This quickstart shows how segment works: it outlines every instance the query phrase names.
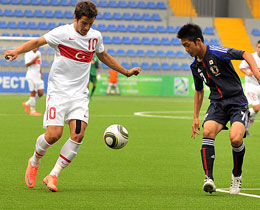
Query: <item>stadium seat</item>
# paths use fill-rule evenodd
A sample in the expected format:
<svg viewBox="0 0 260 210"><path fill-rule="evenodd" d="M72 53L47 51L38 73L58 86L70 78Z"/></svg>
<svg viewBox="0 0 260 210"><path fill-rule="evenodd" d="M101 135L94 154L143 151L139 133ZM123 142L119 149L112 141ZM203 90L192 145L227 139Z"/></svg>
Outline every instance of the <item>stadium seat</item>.
<svg viewBox="0 0 260 210"><path fill-rule="evenodd" d="M186 71L190 70L190 68L189 64L185 63L184 62L181 66L181 69Z"/></svg>
<svg viewBox="0 0 260 210"><path fill-rule="evenodd" d="M11 29L16 29L17 28L16 23L15 21L10 21L7 23L7 27Z"/></svg>
<svg viewBox="0 0 260 210"><path fill-rule="evenodd" d="M180 40L177 38L172 38L171 42L172 44L173 45L180 46L181 44Z"/></svg>
<svg viewBox="0 0 260 210"><path fill-rule="evenodd" d="M167 26L166 31L168 33L176 33L174 27L172 26Z"/></svg>
<svg viewBox="0 0 260 210"><path fill-rule="evenodd" d="M112 19L112 15L111 12L104 12L103 17L103 19L107 20L111 20Z"/></svg>
<svg viewBox="0 0 260 210"><path fill-rule="evenodd" d="M50 0L40 0L39 3L40 5L47 6L50 4L49 1Z"/></svg>
<svg viewBox="0 0 260 210"><path fill-rule="evenodd" d="M116 12L114 14L113 12L112 19L118 20L121 20L122 18L120 13Z"/></svg>
<svg viewBox="0 0 260 210"><path fill-rule="evenodd" d="M51 0L50 3L51 6L59 6L60 2L59 4L59 0Z"/></svg>
<svg viewBox="0 0 260 210"><path fill-rule="evenodd" d="M158 31L156 32L162 33L166 33L167 32L164 26L162 25L158 25L156 29Z"/></svg>
<svg viewBox="0 0 260 210"><path fill-rule="evenodd" d="M150 14L148 13L143 13L142 16L142 20L146 21L150 21L151 19Z"/></svg>
<svg viewBox="0 0 260 210"><path fill-rule="evenodd" d="M5 21L0 21L0 28L3 29L7 29L7 25Z"/></svg>
<svg viewBox="0 0 260 210"><path fill-rule="evenodd" d="M9 0L1 0L0 4L1 3L2 4L9 4Z"/></svg>
<svg viewBox="0 0 260 210"><path fill-rule="evenodd" d="M117 30L117 28L115 24L109 24L107 27L107 31L114 32L118 31Z"/></svg>
<svg viewBox="0 0 260 210"><path fill-rule="evenodd" d="M109 54L112 56L115 56L116 54L114 49L108 49L107 52Z"/></svg>
<svg viewBox="0 0 260 210"><path fill-rule="evenodd" d="M126 32L127 30L125 26L126 25L120 24L117 26L117 31L120 32Z"/></svg>
<svg viewBox="0 0 260 210"><path fill-rule="evenodd" d="M12 60L14 61L10 62L11 66L16 67L20 66L19 65L19 62L16 60ZM14 35L13 34L13 36L14 36Z"/></svg>
<svg viewBox="0 0 260 210"><path fill-rule="evenodd" d="M162 50L158 50L156 54L156 56L160 57L164 57L165 56L165 52Z"/></svg>
<svg viewBox="0 0 260 210"><path fill-rule="evenodd" d="M25 63L24 59L20 61L19 64L20 66L25 67Z"/></svg>
<svg viewBox="0 0 260 210"><path fill-rule="evenodd" d="M171 43L168 37L163 37L161 40L161 44L164 45L171 45Z"/></svg>
<svg viewBox="0 0 260 210"><path fill-rule="evenodd" d="M28 9L24 11L24 16L28 18L30 18L34 16L33 12L31 11L33 10L28 10Z"/></svg>
<svg viewBox="0 0 260 210"><path fill-rule="evenodd" d="M15 37L19 37L22 36L18 33L13 33L12 36Z"/></svg>
<svg viewBox="0 0 260 210"><path fill-rule="evenodd" d="M37 0L31 0L31 4L35 6L38 5L39 5L39 1Z"/></svg>
<svg viewBox="0 0 260 210"><path fill-rule="evenodd" d="M4 59L1 59L0 62L0 66L8 66L8 61Z"/></svg>
<svg viewBox="0 0 260 210"><path fill-rule="evenodd" d="M156 54L154 50L147 50L146 55L146 56L151 57L155 57Z"/></svg>
<svg viewBox="0 0 260 210"><path fill-rule="evenodd" d="M127 62L122 62L121 64L124 68L129 69L130 69L130 64Z"/></svg>
<svg viewBox="0 0 260 210"><path fill-rule="evenodd" d="M19 21L17 25L17 28L20 29L27 29L27 26L25 21Z"/></svg>
<svg viewBox="0 0 260 210"><path fill-rule="evenodd" d="M20 3L20 4L25 5L30 5L31 3L31 1L29 0L21 0Z"/></svg>
<svg viewBox="0 0 260 210"><path fill-rule="evenodd" d="M135 51L131 49L129 49L128 51L127 49L126 55L132 57L136 56L135 55Z"/></svg>
<svg viewBox="0 0 260 210"><path fill-rule="evenodd" d="M102 32L108 31L107 30L106 25L104 24L100 24L97 26L97 30L101 31Z"/></svg>
<svg viewBox="0 0 260 210"><path fill-rule="evenodd" d="M67 10L67 11L64 12L64 18L69 19L73 19L74 15L72 12Z"/></svg>
<svg viewBox="0 0 260 210"><path fill-rule="evenodd" d="M137 5L137 8L144 9L148 8L146 7L146 3L143 1L139 1Z"/></svg>
<svg viewBox="0 0 260 210"><path fill-rule="evenodd" d="M142 44L146 45L150 45L151 43L150 38L148 37L143 37L142 40Z"/></svg>
<svg viewBox="0 0 260 210"><path fill-rule="evenodd" d="M113 8L117 8L118 6L116 1L114 0L110 0L108 3L108 7Z"/></svg>
<svg viewBox="0 0 260 210"><path fill-rule="evenodd" d="M172 63L171 68L173 70L180 70L180 67L178 63Z"/></svg>
<svg viewBox="0 0 260 210"><path fill-rule="evenodd" d="M19 17L23 17L24 15L22 11L23 10L17 9L19 10L15 10L13 14L14 16Z"/></svg>
<svg viewBox="0 0 260 210"><path fill-rule="evenodd" d="M171 69L169 64L164 62L164 63L161 64L161 69L164 70L170 70Z"/></svg>
<svg viewBox="0 0 260 210"><path fill-rule="evenodd" d="M156 4L155 3L150 1L150 2L147 3L146 7L149 9L156 9Z"/></svg>
<svg viewBox="0 0 260 210"><path fill-rule="evenodd" d="M104 44L111 44L112 43L110 37L108 36L103 36L103 40Z"/></svg>
<svg viewBox="0 0 260 210"><path fill-rule="evenodd" d="M166 6L164 2L157 2L156 8L159 9L166 9Z"/></svg>
<svg viewBox="0 0 260 210"><path fill-rule="evenodd" d="M121 44L121 40L119 36L113 36L112 39L112 44Z"/></svg>
<svg viewBox="0 0 260 210"><path fill-rule="evenodd" d="M130 37L126 36L123 36L122 39L122 44L126 44L127 45L131 44L131 40Z"/></svg>
<svg viewBox="0 0 260 210"><path fill-rule="evenodd" d="M61 19L64 18L63 12L60 10L55 10L53 16L55 18Z"/></svg>
<svg viewBox="0 0 260 210"><path fill-rule="evenodd" d="M141 15L139 14L141 13L133 13L132 18L132 20L139 21L143 20L142 19Z"/></svg>
<svg viewBox="0 0 260 210"><path fill-rule="evenodd" d="M68 0L60 0L60 5L63 6L70 6L70 4Z"/></svg>
<svg viewBox="0 0 260 210"><path fill-rule="evenodd" d="M141 33L145 33L146 31L146 29L144 25L138 25L136 31Z"/></svg>
<svg viewBox="0 0 260 210"><path fill-rule="evenodd" d="M252 34L252 35L256 36L260 36L260 30L256 28L253 28L251 32Z"/></svg>
<svg viewBox="0 0 260 210"><path fill-rule="evenodd" d="M33 30L37 29L37 26L35 22L28 22L27 24L27 28L31 30Z"/></svg>
<svg viewBox="0 0 260 210"><path fill-rule="evenodd" d="M10 4L15 5L19 5L20 4L20 0L10 0Z"/></svg>
<svg viewBox="0 0 260 210"><path fill-rule="evenodd" d="M205 39L204 37L204 43L207 45L209 45L209 43L208 39Z"/></svg>
<svg viewBox="0 0 260 210"><path fill-rule="evenodd" d="M159 63L155 62L153 62L151 66L152 70L160 70L160 66Z"/></svg>
<svg viewBox="0 0 260 210"><path fill-rule="evenodd" d="M44 17L44 16L41 10L35 10L34 12L34 16L38 18L40 18Z"/></svg>
<svg viewBox="0 0 260 210"><path fill-rule="evenodd" d="M152 25L147 25L146 30L148 33L155 33L156 31L154 26Z"/></svg>
<svg viewBox="0 0 260 210"><path fill-rule="evenodd" d="M136 32L136 30L135 25L130 24L130 25L127 26L127 31L130 32Z"/></svg>
<svg viewBox="0 0 260 210"><path fill-rule="evenodd" d="M151 44L156 45L160 45L161 43L160 39L157 37L153 37L151 41Z"/></svg>
<svg viewBox="0 0 260 210"><path fill-rule="evenodd" d="M38 25L38 29L43 30L47 30L48 28L46 22L39 22Z"/></svg>
<svg viewBox="0 0 260 210"><path fill-rule="evenodd" d="M129 13L123 13L122 18L124 20L132 20L131 14Z"/></svg>
<svg viewBox="0 0 260 210"><path fill-rule="evenodd" d="M138 67L140 66L139 63L135 62L132 62L131 64L131 68Z"/></svg>
<svg viewBox="0 0 260 210"><path fill-rule="evenodd" d="M103 65L101 65L103 69L110 69L108 66L103 63L101 64Z"/></svg>
<svg viewBox="0 0 260 210"><path fill-rule="evenodd" d="M11 17L13 16L12 10L10 9L5 9L3 13L4 16Z"/></svg>
<svg viewBox="0 0 260 210"><path fill-rule="evenodd" d="M131 8L137 8L137 6L136 1L129 1L128 3L128 7Z"/></svg>
<svg viewBox="0 0 260 210"><path fill-rule="evenodd" d="M99 11L98 14L96 18L98 20L104 19L103 18L103 17L101 13Z"/></svg>
<svg viewBox="0 0 260 210"><path fill-rule="evenodd" d="M30 34L26 33L24 33L23 32L22 37L30 37Z"/></svg>
<svg viewBox="0 0 260 210"><path fill-rule="evenodd" d="M141 41L139 37L135 36L133 37L132 38L132 44L136 45L140 45L141 43Z"/></svg>
<svg viewBox="0 0 260 210"><path fill-rule="evenodd" d="M176 57L183 58L185 57L185 55L183 51L177 51L176 53Z"/></svg>
<svg viewBox="0 0 260 210"><path fill-rule="evenodd" d="M49 22L47 28L50 30L54 29L55 27L56 29L56 23L54 22Z"/></svg>
<svg viewBox="0 0 260 210"><path fill-rule="evenodd" d="M157 13L153 14L152 13L151 20L156 21L161 21L161 18L159 14Z"/></svg>
<svg viewBox="0 0 260 210"><path fill-rule="evenodd" d="M98 7L105 7L103 8L108 7L108 2L105 0L100 0L98 4Z"/></svg>
<svg viewBox="0 0 260 210"><path fill-rule="evenodd" d="M144 62L141 64L141 69L145 70L149 70L150 69L149 64L150 63Z"/></svg>
<svg viewBox="0 0 260 210"><path fill-rule="evenodd" d="M207 35L214 35L214 31L213 27L205 27L205 28L203 33Z"/></svg>
<svg viewBox="0 0 260 210"><path fill-rule="evenodd" d="M119 56L125 56L125 51L123 49L119 49L116 51L116 55Z"/></svg>
<svg viewBox="0 0 260 210"><path fill-rule="evenodd" d="M211 39L209 44L212 45L219 46L219 43L217 39Z"/></svg>
<svg viewBox="0 0 260 210"><path fill-rule="evenodd" d="M2 17L4 15L1 9L0 10L0 17Z"/></svg>
<svg viewBox="0 0 260 210"><path fill-rule="evenodd" d="M53 18L54 16L54 15L52 11L53 10L45 10L44 13L44 17L49 18ZM57 18L56 15L55 17ZM56 11L55 12L56 14Z"/></svg>
<svg viewBox="0 0 260 210"><path fill-rule="evenodd" d="M166 53L166 56L169 57L175 57L175 55L174 51L170 50L169 49Z"/></svg>
<svg viewBox="0 0 260 210"><path fill-rule="evenodd" d="M144 57L145 55L145 54L144 50L137 50L136 54L138 58L139 57Z"/></svg>
<svg viewBox="0 0 260 210"><path fill-rule="evenodd" d="M32 34L32 37L40 37L40 34L36 33L37 34Z"/></svg>
<svg viewBox="0 0 260 210"><path fill-rule="evenodd" d="M121 8L127 8L128 7L126 1L119 1L118 3L118 7Z"/></svg>

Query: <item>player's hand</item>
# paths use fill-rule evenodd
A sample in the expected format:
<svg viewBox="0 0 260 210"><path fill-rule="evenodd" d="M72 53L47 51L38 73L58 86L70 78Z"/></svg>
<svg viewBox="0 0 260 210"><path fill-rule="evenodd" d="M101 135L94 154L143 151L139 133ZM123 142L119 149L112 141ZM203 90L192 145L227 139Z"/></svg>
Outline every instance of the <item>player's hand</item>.
<svg viewBox="0 0 260 210"><path fill-rule="evenodd" d="M14 50L7 50L9 51L5 51L4 55L5 59L11 61L15 60L18 56L18 52L17 52Z"/></svg>
<svg viewBox="0 0 260 210"><path fill-rule="evenodd" d="M125 76L130 77L133 75L137 75L141 72L141 68L139 67L135 67L127 71L127 75Z"/></svg>
<svg viewBox="0 0 260 210"><path fill-rule="evenodd" d="M192 126L192 133L191 138L195 139L195 135L197 134L200 135L198 131L200 131L199 120L198 119L194 119Z"/></svg>

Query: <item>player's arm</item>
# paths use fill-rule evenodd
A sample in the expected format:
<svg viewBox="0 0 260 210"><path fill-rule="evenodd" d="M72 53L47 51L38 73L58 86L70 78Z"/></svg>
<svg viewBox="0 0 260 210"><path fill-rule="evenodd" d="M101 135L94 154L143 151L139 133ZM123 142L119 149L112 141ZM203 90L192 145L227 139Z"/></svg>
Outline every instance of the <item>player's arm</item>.
<svg viewBox="0 0 260 210"><path fill-rule="evenodd" d="M195 139L195 134L196 134L200 135L199 134L198 130L200 130L199 121L199 115L203 100L204 96L204 89L200 90L195 90L194 101L194 117L192 127L192 133L191 138Z"/></svg>
<svg viewBox="0 0 260 210"><path fill-rule="evenodd" d="M129 70L128 71L123 67L110 55L105 51L101 52L103 53L96 53L96 54L100 61L107 65L108 66L112 69L128 77L129 77L133 75L137 75L139 74L141 70L140 67L136 67Z"/></svg>
<svg viewBox="0 0 260 210"><path fill-rule="evenodd" d="M5 60L6 59L11 61L17 58L19 54L25 53L31 51L33 49L38 48L43 45L48 44L43 36L29 41L16 48L13 50L9 50L4 53Z"/></svg>
<svg viewBox="0 0 260 210"><path fill-rule="evenodd" d="M246 52L244 52L243 55L244 60L248 63L255 77L258 81L259 85L260 83L260 73L257 65L254 58L253 57L250 53Z"/></svg>
<svg viewBox="0 0 260 210"><path fill-rule="evenodd" d="M253 75L252 71L248 71L248 69L246 68L240 68L240 71L244 73L244 74L248 76L252 76Z"/></svg>

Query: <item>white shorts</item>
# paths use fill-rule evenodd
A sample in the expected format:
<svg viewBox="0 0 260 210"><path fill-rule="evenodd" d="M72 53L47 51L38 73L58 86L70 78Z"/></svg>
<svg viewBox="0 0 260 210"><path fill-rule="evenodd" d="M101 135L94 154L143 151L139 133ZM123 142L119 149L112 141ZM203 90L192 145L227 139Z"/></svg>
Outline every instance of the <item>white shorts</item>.
<svg viewBox="0 0 260 210"><path fill-rule="evenodd" d="M260 85L250 84L251 83L246 83L245 86L245 94L248 100L249 104L252 104L252 106L259 105L260 103Z"/></svg>
<svg viewBox="0 0 260 210"><path fill-rule="evenodd" d="M46 100L46 109L43 120L43 128L48 128L46 127L51 125L56 126L64 126L64 122L68 124L70 120L74 119L81 120L87 123L88 123L89 115L89 110L88 108L89 100L87 96L85 96L78 98L68 99L63 97L59 97L47 95Z"/></svg>
<svg viewBox="0 0 260 210"><path fill-rule="evenodd" d="M43 91L44 87L44 81L42 80L36 81L31 79L27 79L28 83L28 85L30 92L34 91L38 92L37 91L42 89Z"/></svg>

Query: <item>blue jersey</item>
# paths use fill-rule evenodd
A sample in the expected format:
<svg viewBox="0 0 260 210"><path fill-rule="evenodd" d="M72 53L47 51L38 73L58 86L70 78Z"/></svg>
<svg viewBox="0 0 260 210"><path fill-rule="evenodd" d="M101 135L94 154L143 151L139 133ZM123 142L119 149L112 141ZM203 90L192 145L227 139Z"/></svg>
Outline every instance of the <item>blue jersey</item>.
<svg viewBox="0 0 260 210"><path fill-rule="evenodd" d="M192 72L194 81L195 88L198 92L203 89L203 81L210 89L210 94L209 99L217 100L232 97L241 94L243 94L243 90L240 79L235 70L230 60L243 60L242 54L243 56L244 51L218 46L213 46L209 45L211 46L207 46L207 50L204 58L202 62L198 62L196 58L190 67Z"/></svg>

